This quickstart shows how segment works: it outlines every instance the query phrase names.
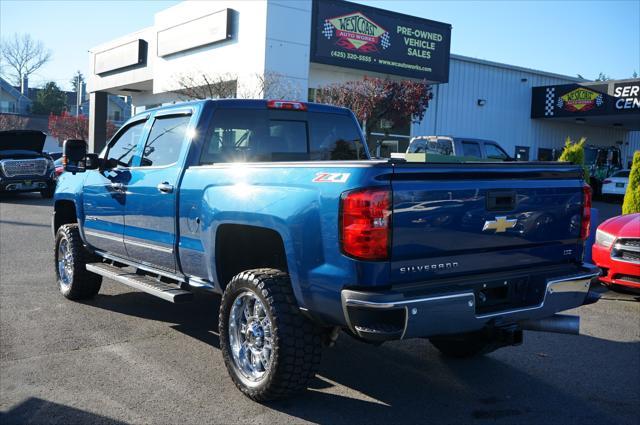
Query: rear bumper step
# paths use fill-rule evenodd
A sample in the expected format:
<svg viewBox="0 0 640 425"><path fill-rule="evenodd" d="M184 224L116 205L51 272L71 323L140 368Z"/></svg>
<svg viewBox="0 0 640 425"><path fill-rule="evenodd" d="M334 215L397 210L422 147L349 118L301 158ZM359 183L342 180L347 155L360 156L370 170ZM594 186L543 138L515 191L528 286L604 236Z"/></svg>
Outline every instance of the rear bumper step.
<svg viewBox="0 0 640 425"><path fill-rule="evenodd" d="M173 303L183 303L191 301L193 297L193 293L189 291L183 290L174 285L159 281L151 277L124 270L122 268L105 263L88 263L85 268L89 271L119 282L133 288Z"/></svg>
<svg viewBox="0 0 640 425"><path fill-rule="evenodd" d="M488 326L502 326L524 322L527 329L576 334L580 323L568 316L553 316L559 312L597 301L597 295L589 292L590 282L599 272L597 268L586 263L576 274L547 278L544 287L544 293L540 302L532 305L486 313L477 309L477 296L474 291L446 292L417 297L407 297L401 292L374 293L346 289L342 291L342 305L347 323L352 332L365 339L381 340L425 337L456 334L478 330Z"/></svg>

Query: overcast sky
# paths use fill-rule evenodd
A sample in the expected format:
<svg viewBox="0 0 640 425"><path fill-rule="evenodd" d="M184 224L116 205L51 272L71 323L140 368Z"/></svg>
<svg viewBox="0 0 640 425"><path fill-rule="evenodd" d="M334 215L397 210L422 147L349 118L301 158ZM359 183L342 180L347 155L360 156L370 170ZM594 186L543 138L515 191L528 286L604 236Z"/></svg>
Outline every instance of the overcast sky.
<svg viewBox="0 0 640 425"><path fill-rule="evenodd" d="M635 70L640 73L640 0L613 1L440 1L356 0L361 3L452 24L452 53L574 76L579 73L593 80L601 71L614 78L629 78ZM0 37L26 32L45 43L53 52L53 60L31 77L30 85L37 86L46 81L55 81L66 89L70 89L69 81L77 69L86 75L88 71L88 50L93 46L153 24L153 14L178 2L173 1L48 1L0 0Z"/></svg>

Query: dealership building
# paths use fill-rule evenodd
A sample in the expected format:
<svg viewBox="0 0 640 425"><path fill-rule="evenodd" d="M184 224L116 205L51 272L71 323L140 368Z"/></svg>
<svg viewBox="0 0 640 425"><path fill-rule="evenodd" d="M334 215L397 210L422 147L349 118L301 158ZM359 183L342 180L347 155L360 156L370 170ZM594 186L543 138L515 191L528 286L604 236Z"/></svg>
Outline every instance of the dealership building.
<svg viewBox="0 0 640 425"><path fill-rule="evenodd" d="M200 86L205 80L231 88L235 97L287 98L312 102L318 89L330 84L372 77L425 80L433 84L433 98L421 123L393 127L373 136L384 140L390 150L405 151L411 136L438 135L495 140L511 155L525 160L552 159L562 147L566 138L586 137L589 144L620 148L624 165L640 147L640 79L592 83L579 78L451 54L449 49L452 27L447 24L338 0L263 0L253 1L183 2L155 14L153 25L90 49L90 143L95 151L105 144L107 94L130 95L135 112L184 99L190 93L188 85Z"/></svg>

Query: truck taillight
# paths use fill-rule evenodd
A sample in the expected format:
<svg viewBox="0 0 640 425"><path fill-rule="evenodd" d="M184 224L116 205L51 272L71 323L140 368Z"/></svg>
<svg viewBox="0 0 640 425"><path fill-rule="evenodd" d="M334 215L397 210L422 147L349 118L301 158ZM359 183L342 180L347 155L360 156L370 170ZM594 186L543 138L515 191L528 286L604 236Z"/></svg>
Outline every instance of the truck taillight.
<svg viewBox="0 0 640 425"><path fill-rule="evenodd" d="M583 186L583 207L580 237L582 240L586 240L588 238L590 230L591 213L592 199L592 193L591 188L586 182Z"/></svg>
<svg viewBox="0 0 640 425"><path fill-rule="evenodd" d="M389 258L391 236L390 235L391 209L391 194L389 190L378 188L370 188L366 189L344 192L341 197L340 240L342 251L346 254L357 259L366 260L385 260Z"/></svg>
<svg viewBox="0 0 640 425"><path fill-rule="evenodd" d="M291 101L275 100L268 100L267 103L267 108L272 109L283 109L287 110L306 111L308 106L302 102Z"/></svg>

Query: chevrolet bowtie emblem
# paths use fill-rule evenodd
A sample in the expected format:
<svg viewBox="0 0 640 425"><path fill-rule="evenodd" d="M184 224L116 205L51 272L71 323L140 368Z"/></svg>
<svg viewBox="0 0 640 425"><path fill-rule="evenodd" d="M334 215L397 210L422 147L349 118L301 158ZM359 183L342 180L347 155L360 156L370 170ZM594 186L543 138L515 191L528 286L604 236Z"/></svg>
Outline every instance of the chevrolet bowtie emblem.
<svg viewBox="0 0 640 425"><path fill-rule="evenodd" d="M495 220L491 220L485 221L482 231L491 230L495 230L496 233L504 232L508 229L515 227L517 223L517 219L509 219L505 216L499 216Z"/></svg>

